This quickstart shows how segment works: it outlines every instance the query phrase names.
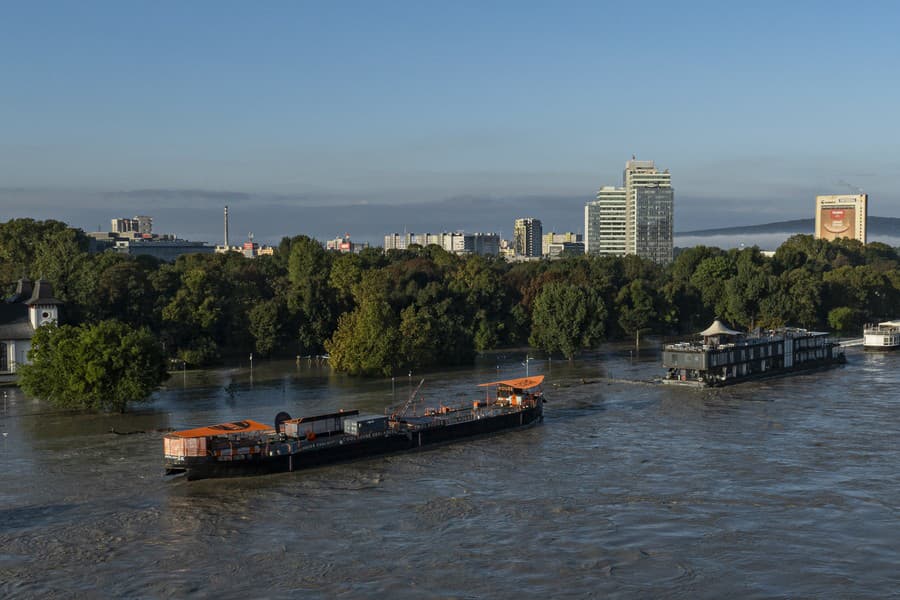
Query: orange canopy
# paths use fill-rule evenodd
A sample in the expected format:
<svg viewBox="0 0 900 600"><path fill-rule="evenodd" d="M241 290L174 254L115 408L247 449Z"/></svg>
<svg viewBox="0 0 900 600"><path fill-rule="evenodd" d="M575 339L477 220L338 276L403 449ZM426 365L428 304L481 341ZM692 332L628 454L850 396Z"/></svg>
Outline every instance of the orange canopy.
<svg viewBox="0 0 900 600"><path fill-rule="evenodd" d="M275 433L273 426L250 420L241 421L221 424L174 432L171 435L177 436L183 438L194 438L218 436L238 434L252 432L260 432L267 431Z"/></svg>
<svg viewBox="0 0 900 600"><path fill-rule="evenodd" d="M529 377L507 380L479 384L480 387L503 385L518 389L529 389L540 385L544 379L544 375L538 375Z"/></svg>

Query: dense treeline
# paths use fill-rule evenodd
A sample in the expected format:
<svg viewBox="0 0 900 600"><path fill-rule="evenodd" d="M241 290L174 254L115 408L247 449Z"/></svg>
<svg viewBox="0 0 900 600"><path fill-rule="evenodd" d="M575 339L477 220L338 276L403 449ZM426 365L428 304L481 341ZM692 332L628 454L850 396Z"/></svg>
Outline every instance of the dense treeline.
<svg viewBox="0 0 900 600"><path fill-rule="evenodd" d="M86 236L60 222L17 219L0 225L0 278L11 287L21 275L51 280L57 297L64 302L64 322L77 324L116 320L137 329L146 328L160 340L166 354L199 366L250 352L263 356L330 353L335 369L356 374L385 374L430 366L467 363L481 350L527 344L569 358L601 341L652 333L674 334L698 331L717 314L737 328L769 327L787 324L854 332L867 320L894 316L900 292L897 251L887 245L843 240L828 242L801 235L790 238L768 259L755 248L724 250L700 246L682 251L673 264L663 267L632 256L622 258L575 256L552 261L511 263L495 258L454 256L435 246L383 253L373 248L356 255L328 252L306 235L283 239L275 255L248 259L236 253L182 256L173 264L112 253L88 254Z"/></svg>

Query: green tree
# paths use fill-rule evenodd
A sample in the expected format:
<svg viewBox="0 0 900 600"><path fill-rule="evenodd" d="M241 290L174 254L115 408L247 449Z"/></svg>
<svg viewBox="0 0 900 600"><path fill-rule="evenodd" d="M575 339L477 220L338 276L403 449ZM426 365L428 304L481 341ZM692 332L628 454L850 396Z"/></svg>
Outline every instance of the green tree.
<svg viewBox="0 0 900 600"><path fill-rule="evenodd" d="M727 256L720 255L706 258L700 261L690 279L690 284L699 291L703 303L707 308L711 308L714 313L721 316L725 314L727 306L726 283L736 272L733 264Z"/></svg>
<svg viewBox="0 0 900 600"><path fill-rule="evenodd" d="M602 299L583 288L564 282L554 282L545 286L534 302L531 335L529 339L530 344L549 353L560 352L570 361L582 348L589 348L597 344L603 337L606 312Z"/></svg>
<svg viewBox="0 0 900 600"><path fill-rule="evenodd" d="M249 330L254 339L256 352L262 356L270 356L280 345L282 333L282 311L278 301L274 299L269 299L256 304L249 312Z"/></svg>
<svg viewBox="0 0 900 600"><path fill-rule="evenodd" d="M864 323L864 312L857 309L845 306L832 309L828 314L827 320L830 327L834 330L841 333L854 332L858 334Z"/></svg>
<svg viewBox="0 0 900 600"><path fill-rule="evenodd" d="M508 295L502 283L502 275L495 262L480 256L470 256L458 266L449 277L450 290L461 297L464 305L465 317L470 324L476 350L480 352L496 347L503 340L507 330L506 321L509 312Z"/></svg>
<svg viewBox="0 0 900 600"><path fill-rule="evenodd" d="M86 236L79 230L66 228L46 233L36 246L35 251L34 262L31 266L32 273L52 282L54 286L54 294L59 300L68 301L75 299L78 279L84 268L88 257L87 253L88 243Z"/></svg>
<svg viewBox="0 0 900 600"><path fill-rule="evenodd" d="M648 328L656 317L655 304L651 289L645 281L639 279L633 281L621 289L616 300L619 324L626 333L635 336L636 345L640 345L640 333Z"/></svg>
<svg viewBox="0 0 900 600"><path fill-rule="evenodd" d="M146 329L137 330L118 322L109 320L83 326L49 325L39 328L34 336L29 356L31 364L20 366L20 383L26 393L49 401L57 407L124 412L129 403L144 402L166 377L166 361L155 337Z"/></svg>
<svg viewBox="0 0 900 600"><path fill-rule="evenodd" d="M362 302L355 310L340 317L338 326L331 340L327 341L325 345L330 357L330 363L335 370L353 375L388 376L393 372L397 364L399 340L397 318L389 304L384 299L370 299Z"/></svg>
<svg viewBox="0 0 900 600"><path fill-rule="evenodd" d="M325 348L329 354L331 366L337 371L357 375L390 375L399 365L400 355L399 318L387 300L388 283L381 269L367 272L353 290L356 307L353 311L340 316L336 330L330 340L326 341Z"/></svg>
<svg viewBox="0 0 900 600"><path fill-rule="evenodd" d="M92 289L83 291L79 295L85 307L85 318L96 321L113 318L136 327L147 326L158 326L159 313L156 309L156 295L151 282L150 274L156 265L127 256L113 253L106 253L93 262L101 269L92 274Z"/></svg>
<svg viewBox="0 0 900 600"><path fill-rule="evenodd" d="M756 320L760 310L760 303L767 295L769 290L768 279L769 270L757 248L753 247L741 250L732 251L733 261L737 270L725 283L724 289L725 297L725 311L721 314L731 323L742 326L747 329L751 329L756 326Z"/></svg>
<svg viewBox="0 0 900 600"><path fill-rule="evenodd" d="M419 303L410 306L401 311L400 334L402 353L401 367L422 368L440 364L455 365L469 363L474 357L472 332L467 326L461 314L454 309L454 302L450 297L438 301Z"/></svg>
<svg viewBox="0 0 900 600"><path fill-rule="evenodd" d="M41 251L41 247L47 239L68 230L67 224L54 220L38 221L28 218L22 218L0 223L0 281L7 282L14 281L24 276L34 278L42 276L41 270L35 268L35 262Z"/></svg>
<svg viewBox="0 0 900 600"><path fill-rule="evenodd" d="M323 342L332 335L335 327L335 290L329 283L332 255L326 252L317 241L306 236L297 236L290 240L290 248L288 262L288 275L291 286L287 300L287 307L292 312L297 329L297 340L300 353L318 353L323 347Z"/></svg>

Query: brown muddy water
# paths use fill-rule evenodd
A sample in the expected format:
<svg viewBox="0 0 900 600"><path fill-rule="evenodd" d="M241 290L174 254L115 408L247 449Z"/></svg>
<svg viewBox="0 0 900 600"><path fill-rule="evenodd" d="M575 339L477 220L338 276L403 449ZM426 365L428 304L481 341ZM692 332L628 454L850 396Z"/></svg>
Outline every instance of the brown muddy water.
<svg viewBox="0 0 900 600"><path fill-rule="evenodd" d="M279 410L296 416L348 407L378 412L392 400L391 380L358 381L303 362L256 364L252 380L246 368L175 375L151 403L126 416L61 413L12 389L0 392L0 544L0 597L357 598L361 597L436 598L773 598L896 598L900 581L900 354L849 353L847 366L817 373L710 391L608 382L603 377L645 379L660 375L657 355L630 360L627 349L611 347L579 362L531 362L530 372L547 374L545 421L539 426L432 449L272 476L190 482L162 478L162 429L191 427L247 417L269 422ZM488 358L471 370L427 374L426 398L451 400L475 397L479 381L525 375L518 355ZM406 395L411 379L405 374L394 383L397 398Z"/></svg>

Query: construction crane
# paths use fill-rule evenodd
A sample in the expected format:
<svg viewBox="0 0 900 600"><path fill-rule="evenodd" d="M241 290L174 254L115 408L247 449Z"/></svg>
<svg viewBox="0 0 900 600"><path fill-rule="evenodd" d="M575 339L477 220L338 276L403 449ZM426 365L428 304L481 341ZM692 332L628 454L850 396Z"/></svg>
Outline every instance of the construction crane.
<svg viewBox="0 0 900 600"><path fill-rule="evenodd" d="M415 399L425 380L423 378L412 392L400 411L392 415L392 418L396 418L398 419L404 417L410 408L414 403Z"/></svg>

